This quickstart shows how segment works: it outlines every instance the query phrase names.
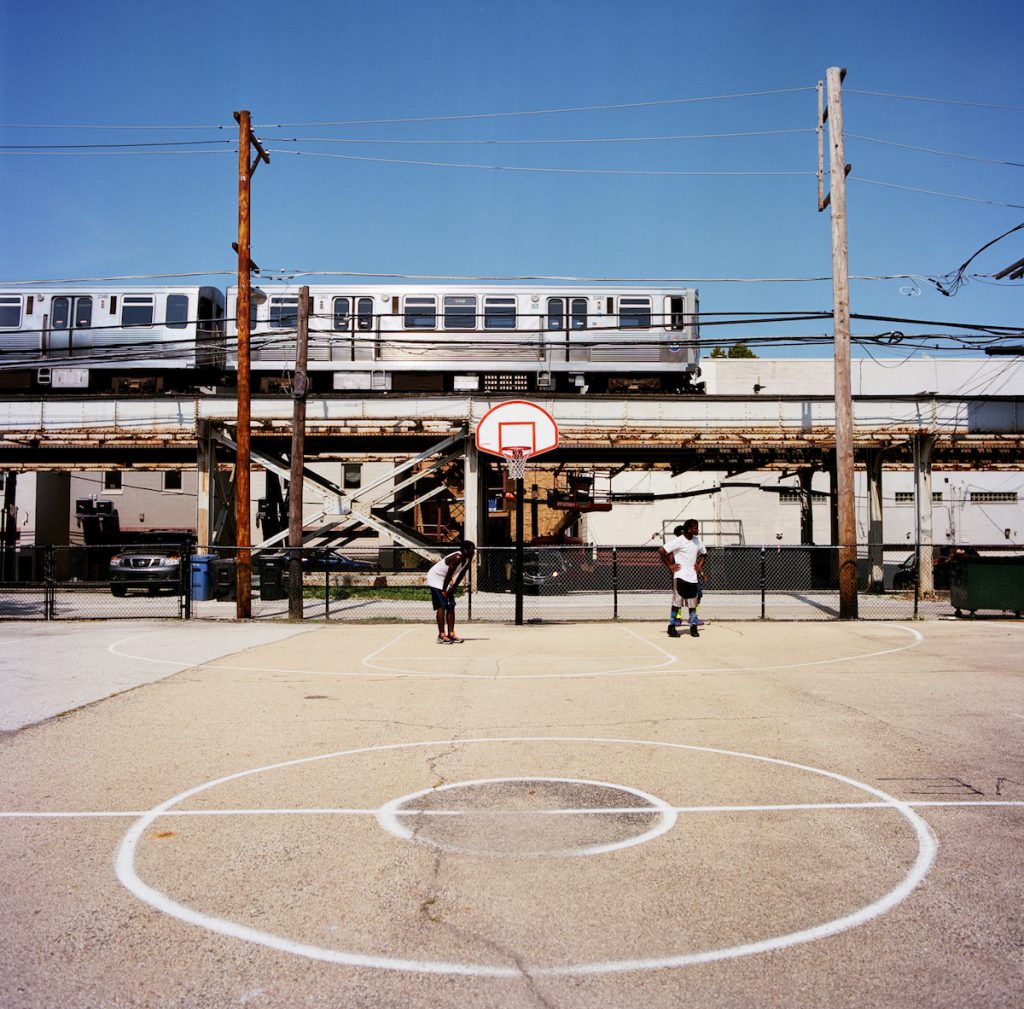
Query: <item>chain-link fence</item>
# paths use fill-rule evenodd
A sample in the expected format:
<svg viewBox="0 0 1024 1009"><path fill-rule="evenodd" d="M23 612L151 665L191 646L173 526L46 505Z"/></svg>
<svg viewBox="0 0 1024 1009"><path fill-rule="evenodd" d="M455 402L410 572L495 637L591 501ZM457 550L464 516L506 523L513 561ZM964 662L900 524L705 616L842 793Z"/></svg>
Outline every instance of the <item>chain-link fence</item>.
<svg viewBox="0 0 1024 1009"><path fill-rule="evenodd" d="M235 618L237 551L229 547L202 554L181 543L90 547L27 547L0 551L0 619ZM252 616L257 619L288 619L294 560L301 575L302 608L305 619L375 622L433 621L426 571L452 547L421 551L404 548L251 550ZM1024 549L1005 545L932 548L932 590L922 591L913 545L887 546L870 555L867 547L858 548L858 612L861 619L904 620L989 612L1019 614L1024 608ZM672 580L655 547L567 546L525 546L522 570L522 619L526 621L668 620ZM834 547L769 545L712 547L705 562L702 620L827 620L839 617L838 552ZM470 574L458 588L458 621L514 621L517 614L516 550L512 547L479 548Z"/></svg>

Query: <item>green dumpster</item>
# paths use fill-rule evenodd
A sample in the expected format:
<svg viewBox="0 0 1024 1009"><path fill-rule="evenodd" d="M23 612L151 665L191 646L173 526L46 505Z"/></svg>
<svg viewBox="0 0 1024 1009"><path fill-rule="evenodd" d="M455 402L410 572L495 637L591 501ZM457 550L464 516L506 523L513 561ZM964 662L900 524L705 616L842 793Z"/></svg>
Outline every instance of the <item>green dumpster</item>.
<svg viewBox="0 0 1024 1009"><path fill-rule="evenodd" d="M950 580L950 601L958 618L965 610L973 614L979 610L1010 611L1019 617L1024 608L1024 555L1012 555L1008 556L990 555L958 558L952 565Z"/></svg>

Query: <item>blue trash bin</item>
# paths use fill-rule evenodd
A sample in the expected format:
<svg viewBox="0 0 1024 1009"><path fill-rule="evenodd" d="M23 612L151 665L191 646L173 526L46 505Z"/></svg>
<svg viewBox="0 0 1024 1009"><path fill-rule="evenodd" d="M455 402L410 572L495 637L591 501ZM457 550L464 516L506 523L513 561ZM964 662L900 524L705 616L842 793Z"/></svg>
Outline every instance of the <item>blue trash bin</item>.
<svg viewBox="0 0 1024 1009"><path fill-rule="evenodd" d="M216 559L216 555L206 554L196 554L191 558L191 589L193 601L205 601L213 598L213 586L211 562Z"/></svg>

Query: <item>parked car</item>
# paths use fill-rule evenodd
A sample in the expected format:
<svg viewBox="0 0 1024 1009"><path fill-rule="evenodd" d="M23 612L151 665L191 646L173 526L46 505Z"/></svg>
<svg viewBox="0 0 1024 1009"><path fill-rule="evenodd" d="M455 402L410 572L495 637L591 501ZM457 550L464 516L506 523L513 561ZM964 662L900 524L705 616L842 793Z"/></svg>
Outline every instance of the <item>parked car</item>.
<svg viewBox="0 0 1024 1009"><path fill-rule="evenodd" d="M301 553L301 564L303 571L317 571L344 572L371 571L375 569L375 564L353 558L329 548L304 549ZM290 552L286 551L284 557L285 565L290 564L291 558Z"/></svg>
<svg viewBox="0 0 1024 1009"><path fill-rule="evenodd" d="M933 587L937 590L946 590L950 589L951 569L959 559L970 556L978 556L978 551L973 546L953 545L944 545L933 549ZM893 589L898 590L912 589L917 579L917 557L916 552L908 556L895 571L893 578Z"/></svg>
<svg viewBox="0 0 1024 1009"><path fill-rule="evenodd" d="M567 573L564 559L560 550L539 548L535 549L525 548L523 559L523 584L524 592L534 594L559 594L568 592Z"/></svg>
<svg viewBox="0 0 1024 1009"><path fill-rule="evenodd" d="M182 591L181 562L181 553L178 547L167 548L144 546L126 548L111 558L109 570L111 594L123 598L130 589L141 589L154 596L163 590L178 593Z"/></svg>

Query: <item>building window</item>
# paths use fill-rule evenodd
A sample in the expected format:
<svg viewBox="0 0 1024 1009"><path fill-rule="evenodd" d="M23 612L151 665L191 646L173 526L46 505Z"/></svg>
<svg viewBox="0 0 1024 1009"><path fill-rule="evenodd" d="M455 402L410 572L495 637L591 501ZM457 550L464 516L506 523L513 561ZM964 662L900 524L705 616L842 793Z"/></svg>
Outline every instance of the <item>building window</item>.
<svg viewBox="0 0 1024 1009"><path fill-rule="evenodd" d="M969 495L969 501L973 504L1018 504L1018 492L975 491L971 491Z"/></svg>
<svg viewBox="0 0 1024 1009"><path fill-rule="evenodd" d="M894 504L914 504L916 497L914 491L897 491L894 495ZM931 497L933 504L941 504L943 501L943 491L933 491Z"/></svg>
<svg viewBox="0 0 1024 1009"><path fill-rule="evenodd" d="M782 490L779 496L780 502L790 504L800 504L802 496L800 489L793 488ZM820 491L811 491L812 502L824 501L828 499L828 494Z"/></svg>
<svg viewBox="0 0 1024 1009"><path fill-rule="evenodd" d="M184 329L188 323L188 297L184 295L168 295L166 305L166 324L168 328Z"/></svg>
<svg viewBox="0 0 1024 1009"><path fill-rule="evenodd" d="M432 297L406 297L404 304L404 326L408 329L432 329L436 328L437 311L436 298Z"/></svg>
<svg viewBox="0 0 1024 1009"><path fill-rule="evenodd" d="M163 491L178 492L182 491L182 471L173 470L171 471L164 471L163 476Z"/></svg>
<svg viewBox="0 0 1024 1009"><path fill-rule="evenodd" d="M358 463L347 463L342 465L342 487L347 490L360 488L361 484L361 474L362 464Z"/></svg>
<svg viewBox="0 0 1024 1009"><path fill-rule="evenodd" d="M21 324L22 303L20 295L16 297L10 296L0 297L0 328L7 329L12 329L19 328Z"/></svg>
<svg viewBox="0 0 1024 1009"><path fill-rule="evenodd" d="M103 490L106 492L120 492L122 489L122 475L121 471L106 471L103 476Z"/></svg>
<svg viewBox="0 0 1024 1009"><path fill-rule="evenodd" d="M443 301L444 307L444 328L450 330L457 329L470 330L476 328L477 296L445 296Z"/></svg>
<svg viewBox="0 0 1024 1009"><path fill-rule="evenodd" d="M152 326L154 318L154 298L150 296L125 296L122 301L121 324L125 327Z"/></svg>
<svg viewBox="0 0 1024 1009"><path fill-rule="evenodd" d="M512 297L484 297L484 320L486 329L515 329L517 321L516 299Z"/></svg>

